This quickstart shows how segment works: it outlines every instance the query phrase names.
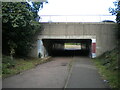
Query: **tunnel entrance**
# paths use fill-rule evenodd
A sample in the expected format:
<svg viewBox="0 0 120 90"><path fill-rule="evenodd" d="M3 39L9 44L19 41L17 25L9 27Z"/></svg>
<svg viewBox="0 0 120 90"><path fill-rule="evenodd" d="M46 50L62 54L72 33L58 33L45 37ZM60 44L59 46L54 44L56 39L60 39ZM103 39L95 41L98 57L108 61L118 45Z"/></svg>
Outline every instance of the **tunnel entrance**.
<svg viewBox="0 0 120 90"><path fill-rule="evenodd" d="M52 57L59 56L89 56L90 58L91 54L91 46L92 40L90 39L42 39L43 43L43 44L45 48L48 53L49 56L54 56Z"/></svg>

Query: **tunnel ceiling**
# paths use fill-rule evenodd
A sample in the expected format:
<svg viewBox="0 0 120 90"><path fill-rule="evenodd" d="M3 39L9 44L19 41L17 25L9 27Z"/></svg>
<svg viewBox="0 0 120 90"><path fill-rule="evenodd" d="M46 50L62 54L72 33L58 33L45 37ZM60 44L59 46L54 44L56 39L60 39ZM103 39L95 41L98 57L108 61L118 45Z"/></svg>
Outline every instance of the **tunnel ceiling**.
<svg viewBox="0 0 120 90"><path fill-rule="evenodd" d="M91 43L91 39L43 39L43 42L47 42L45 41L50 42L48 41L55 43L87 43L85 42L90 43Z"/></svg>

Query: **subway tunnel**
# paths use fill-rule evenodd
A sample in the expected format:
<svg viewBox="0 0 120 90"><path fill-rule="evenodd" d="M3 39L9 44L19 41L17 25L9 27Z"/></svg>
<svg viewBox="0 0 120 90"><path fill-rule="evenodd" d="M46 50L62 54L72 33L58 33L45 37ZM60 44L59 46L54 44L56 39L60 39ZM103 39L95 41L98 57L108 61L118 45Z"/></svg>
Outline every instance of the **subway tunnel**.
<svg viewBox="0 0 120 90"><path fill-rule="evenodd" d="M48 55L53 57L58 56L85 56L90 57L91 55L91 46L92 40L90 39L42 39L43 43L43 44L45 48L48 53Z"/></svg>

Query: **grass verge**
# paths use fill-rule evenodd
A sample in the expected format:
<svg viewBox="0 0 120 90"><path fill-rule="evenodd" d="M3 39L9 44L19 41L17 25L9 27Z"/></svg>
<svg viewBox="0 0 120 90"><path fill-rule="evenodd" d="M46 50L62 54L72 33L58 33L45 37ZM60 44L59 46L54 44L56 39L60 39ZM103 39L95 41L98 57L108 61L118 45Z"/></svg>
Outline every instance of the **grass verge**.
<svg viewBox="0 0 120 90"><path fill-rule="evenodd" d="M26 70L28 70L35 67L40 64L47 62L51 60L50 57L48 57L43 59L39 58L35 58L23 59L14 59L12 62L11 66L9 68L9 64L11 63L3 63L2 66L3 66L2 71L2 77L5 78L13 75L18 74ZM3 60L5 60L5 59L9 61L6 62L10 61L8 59L10 59L9 56L3 56Z"/></svg>
<svg viewBox="0 0 120 90"><path fill-rule="evenodd" d="M120 69L118 63L118 57L119 53L117 49L114 49L114 50L107 52L106 52L102 55L101 56L94 59L93 60L93 61L99 70L99 72L104 80L108 80L107 81L111 88L120 88L120 82L118 77L120 77Z"/></svg>

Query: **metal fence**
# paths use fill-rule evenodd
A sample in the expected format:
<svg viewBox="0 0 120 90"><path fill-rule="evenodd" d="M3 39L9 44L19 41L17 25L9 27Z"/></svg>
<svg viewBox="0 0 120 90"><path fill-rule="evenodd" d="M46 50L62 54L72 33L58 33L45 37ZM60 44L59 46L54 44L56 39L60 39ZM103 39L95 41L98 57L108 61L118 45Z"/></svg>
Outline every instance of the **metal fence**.
<svg viewBox="0 0 120 90"><path fill-rule="evenodd" d="M101 22L105 20L108 21L114 21L115 23L116 16L110 15L42 15L39 17L41 17L39 21L42 22Z"/></svg>

